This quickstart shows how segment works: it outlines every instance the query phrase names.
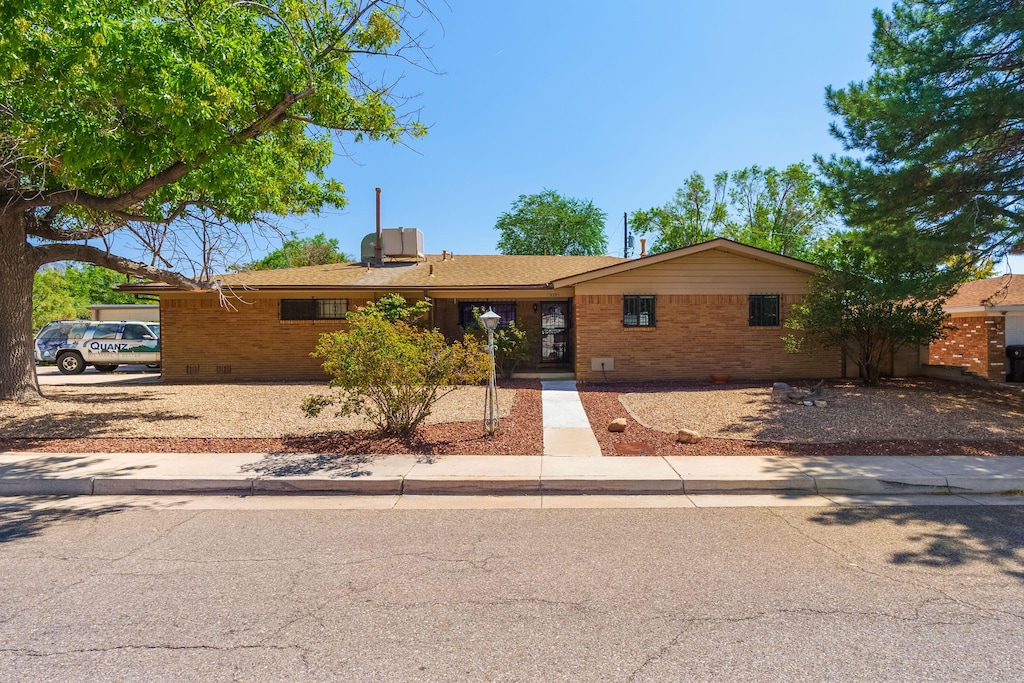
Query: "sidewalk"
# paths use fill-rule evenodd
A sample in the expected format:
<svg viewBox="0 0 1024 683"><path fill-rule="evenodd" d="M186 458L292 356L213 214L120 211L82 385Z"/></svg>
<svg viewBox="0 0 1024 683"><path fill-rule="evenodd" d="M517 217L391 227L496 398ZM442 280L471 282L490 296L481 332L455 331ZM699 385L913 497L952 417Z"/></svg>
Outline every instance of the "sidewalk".
<svg viewBox="0 0 1024 683"><path fill-rule="evenodd" d="M279 494L446 495L619 494L673 495L718 493L861 494L909 495L918 494L1000 494L1024 492L1024 456L983 457L929 456L914 457L862 456L823 458L793 457L693 456L580 458L548 456L447 456L430 459L407 456L338 456L319 454L225 454L197 453L79 454L0 452L0 495L87 495L192 494L271 495Z"/></svg>

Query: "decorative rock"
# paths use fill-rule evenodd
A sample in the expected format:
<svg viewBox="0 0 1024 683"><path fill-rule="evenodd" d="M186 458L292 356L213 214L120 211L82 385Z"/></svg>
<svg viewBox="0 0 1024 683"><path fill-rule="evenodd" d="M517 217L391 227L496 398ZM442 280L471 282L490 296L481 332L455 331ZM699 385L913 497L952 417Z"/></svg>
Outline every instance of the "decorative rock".
<svg viewBox="0 0 1024 683"><path fill-rule="evenodd" d="M828 404L827 401L821 400L816 400L812 402L815 407L827 407Z"/></svg>
<svg viewBox="0 0 1024 683"><path fill-rule="evenodd" d="M783 382L774 382L772 388L772 397L774 401L786 401L789 393L793 391L791 386Z"/></svg>
<svg viewBox="0 0 1024 683"><path fill-rule="evenodd" d="M806 401L802 401L802 404L809 407L814 405L814 402L809 400L804 400Z"/></svg>
<svg viewBox="0 0 1024 683"><path fill-rule="evenodd" d="M624 432L627 426L627 422L626 418L617 418L612 420L608 427L608 432Z"/></svg>
<svg viewBox="0 0 1024 683"><path fill-rule="evenodd" d="M677 435L677 441L683 443L696 443L701 440L701 435L696 431L688 429L681 429Z"/></svg>

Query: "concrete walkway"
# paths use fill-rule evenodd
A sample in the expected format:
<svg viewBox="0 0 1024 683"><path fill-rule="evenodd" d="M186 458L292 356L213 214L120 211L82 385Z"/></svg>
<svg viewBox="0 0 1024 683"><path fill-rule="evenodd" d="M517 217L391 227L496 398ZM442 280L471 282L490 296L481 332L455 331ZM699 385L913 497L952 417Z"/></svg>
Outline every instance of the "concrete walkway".
<svg viewBox="0 0 1024 683"><path fill-rule="evenodd" d="M869 494L882 496L1008 494L1008 498L1024 501L1024 456L980 457L958 456L897 457L881 456L815 458L801 457L693 456L580 458L544 456L451 456L430 460L409 456L341 456L317 454L182 454L178 453L82 454L0 452L0 495L59 495L220 494L243 495L308 493L385 495L640 494L674 495L747 493L836 496Z"/></svg>
<svg viewBox="0 0 1024 683"><path fill-rule="evenodd" d="M541 382L545 456L571 456L600 457L602 453L578 394L575 380L549 380Z"/></svg>

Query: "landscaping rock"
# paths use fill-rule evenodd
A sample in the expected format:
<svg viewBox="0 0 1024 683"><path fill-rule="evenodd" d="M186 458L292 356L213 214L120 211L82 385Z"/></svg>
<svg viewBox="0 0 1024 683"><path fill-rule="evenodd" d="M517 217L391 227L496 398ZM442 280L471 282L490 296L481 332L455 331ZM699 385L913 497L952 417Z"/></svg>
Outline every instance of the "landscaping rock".
<svg viewBox="0 0 1024 683"><path fill-rule="evenodd" d="M681 429L677 434L677 441L681 443L696 443L701 440L701 436L699 432L688 429Z"/></svg>
<svg viewBox="0 0 1024 683"><path fill-rule="evenodd" d="M608 432L624 432L627 426L627 422L626 418L617 418L612 420L608 426Z"/></svg>
<svg viewBox="0 0 1024 683"><path fill-rule="evenodd" d="M816 400L812 402L815 407L827 407L828 403L826 401L822 400Z"/></svg>

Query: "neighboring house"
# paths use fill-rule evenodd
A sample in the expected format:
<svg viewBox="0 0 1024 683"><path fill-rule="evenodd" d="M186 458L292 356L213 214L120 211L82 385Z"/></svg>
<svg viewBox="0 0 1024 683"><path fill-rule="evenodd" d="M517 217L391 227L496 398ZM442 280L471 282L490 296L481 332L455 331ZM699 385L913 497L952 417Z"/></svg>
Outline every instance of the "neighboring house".
<svg viewBox="0 0 1024 683"><path fill-rule="evenodd" d="M412 301L428 297L434 302L430 322L452 340L461 337L460 326L473 324L472 308L491 308L505 320L541 334L532 362L520 369L535 372L571 372L580 380L630 381L660 379L706 379L711 372L726 373L737 379L779 379L837 377L840 373L839 351L788 354L781 339L787 332L782 325L792 306L800 301L816 266L727 240L717 239L697 245L637 259L594 256L457 256L445 253L404 261L387 261L376 267L356 263L249 272L221 276L221 286L238 297L230 308L222 305L216 292L187 292L159 283L123 285L122 290L160 296L164 379L168 381L248 381L323 378L319 363L309 355L322 333L344 328L345 313L393 291Z"/></svg>
<svg viewBox="0 0 1024 683"><path fill-rule="evenodd" d="M152 322L159 322L159 305L141 304L103 304L89 306L92 321L113 321L132 320Z"/></svg>
<svg viewBox="0 0 1024 683"><path fill-rule="evenodd" d="M998 277L969 282L960 286L955 295L949 298L944 307L950 317L949 321L955 329L947 331L944 338L932 343L929 349L929 364L962 367L980 376L996 381L1005 381L1008 370L1005 346L1024 345L1024 276L1005 275Z"/></svg>

